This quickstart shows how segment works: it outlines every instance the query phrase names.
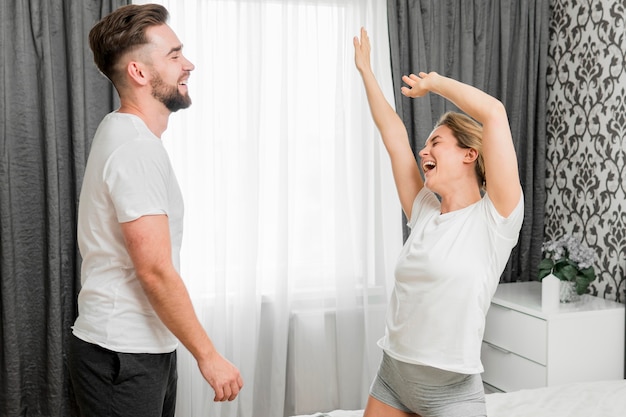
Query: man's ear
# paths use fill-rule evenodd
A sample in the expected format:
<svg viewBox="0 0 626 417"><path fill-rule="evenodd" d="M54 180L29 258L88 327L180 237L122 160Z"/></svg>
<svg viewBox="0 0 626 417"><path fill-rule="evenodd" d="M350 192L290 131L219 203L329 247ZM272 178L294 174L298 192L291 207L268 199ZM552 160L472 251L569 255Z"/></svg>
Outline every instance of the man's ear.
<svg viewBox="0 0 626 417"><path fill-rule="evenodd" d="M473 148L467 148L466 151L464 158L464 161L469 163L473 162L477 159L479 155L477 150Z"/></svg>
<svg viewBox="0 0 626 417"><path fill-rule="evenodd" d="M145 85L149 83L149 73L146 65L140 62L136 61L129 61L126 67L128 75L132 82L136 83L140 85Z"/></svg>

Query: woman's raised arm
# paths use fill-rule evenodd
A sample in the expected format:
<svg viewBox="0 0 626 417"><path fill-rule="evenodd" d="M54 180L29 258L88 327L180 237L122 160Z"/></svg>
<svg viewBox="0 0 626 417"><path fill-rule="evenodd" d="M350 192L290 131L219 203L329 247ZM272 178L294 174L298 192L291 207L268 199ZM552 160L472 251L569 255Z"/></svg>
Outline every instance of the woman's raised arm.
<svg viewBox="0 0 626 417"><path fill-rule="evenodd" d="M372 71L370 60L371 47L366 30L362 28L360 37L354 37L355 57L355 64L361 75L365 88L369 106L374 121L381 135L384 144L390 157L395 182L401 205L406 216L410 219L413 202L417 194L423 186L423 180L409 142L406 128L398 115L387 101Z"/></svg>
<svg viewBox="0 0 626 417"><path fill-rule="evenodd" d="M454 103L457 107L483 125L483 155L485 167L486 185L487 192L495 207L502 216L507 217L513 210L519 202L521 191L517 161L515 150L505 107L499 100L474 87L440 75L435 72L427 73L422 72L417 75L404 76L403 80L407 85L401 89L403 94L408 97L421 97L430 92L435 93Z"/></svg>

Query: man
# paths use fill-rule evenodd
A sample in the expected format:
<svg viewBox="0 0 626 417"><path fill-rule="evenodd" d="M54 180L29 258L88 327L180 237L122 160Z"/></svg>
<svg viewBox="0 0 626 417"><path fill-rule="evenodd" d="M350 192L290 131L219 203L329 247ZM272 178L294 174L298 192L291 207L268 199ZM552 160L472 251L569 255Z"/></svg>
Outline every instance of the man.
<svg viewBox="0 0 626 417"><path fill-rule="evenodd" d="M95 135L86 168L80 199L78 221L78 242L83 260L81 274L82 287L78 300L79 315L74 325L70 351L70 373L79 408L83 416L174 416L176 393L176 349L178 340L192 353L203 376L215 391L215 401L233 401L244 384L238 369L218 353L196 317L189 295L179 274L179 251L182 239L183 209L182 196L168 157L160 139L167 126L169 114L190 105L187 82L194 65L182 55L182 44L167 23L168 11L160 5L129 5L118 9L104 18L91 29L89 40L95 62L101 72L111 80L120 97L120 109L105 116Z"/></svg>

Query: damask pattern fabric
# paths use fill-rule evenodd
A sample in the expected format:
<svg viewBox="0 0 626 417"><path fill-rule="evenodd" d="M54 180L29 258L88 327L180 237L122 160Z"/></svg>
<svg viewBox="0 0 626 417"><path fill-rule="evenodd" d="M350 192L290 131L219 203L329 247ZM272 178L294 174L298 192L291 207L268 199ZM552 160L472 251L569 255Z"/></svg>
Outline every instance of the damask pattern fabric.
<svg viewBox="0 0 626 417"><path fill-rule="evenodd" d="M548 111L545 240L551 240L567 233L578 236L597 253L595 268L597 277L590 287L591 294L626 303L626 65L624 53L626 46L626 0L605 0L590 2L583 0L552 0L551 7L548 82Z"/></svg>

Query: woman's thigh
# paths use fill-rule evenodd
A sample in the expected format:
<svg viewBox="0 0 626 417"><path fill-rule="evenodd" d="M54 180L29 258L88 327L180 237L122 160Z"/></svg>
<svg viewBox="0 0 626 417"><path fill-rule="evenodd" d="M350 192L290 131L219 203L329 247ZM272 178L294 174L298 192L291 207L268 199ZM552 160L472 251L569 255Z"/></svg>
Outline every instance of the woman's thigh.
<svg viewBox="0 0 626 417"><path fill-rule="evenodd" d="M413 413L408 413L391 406L381 401L370 395L364 412L363 417L420 417Z"/></svg>

